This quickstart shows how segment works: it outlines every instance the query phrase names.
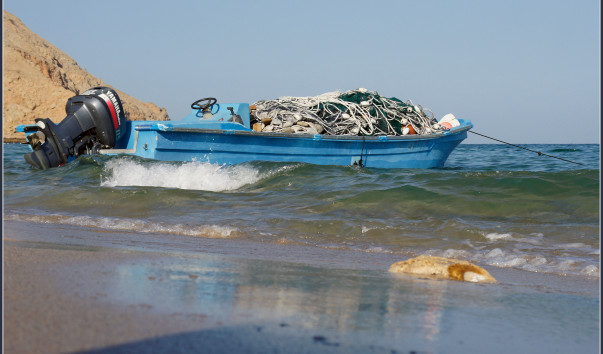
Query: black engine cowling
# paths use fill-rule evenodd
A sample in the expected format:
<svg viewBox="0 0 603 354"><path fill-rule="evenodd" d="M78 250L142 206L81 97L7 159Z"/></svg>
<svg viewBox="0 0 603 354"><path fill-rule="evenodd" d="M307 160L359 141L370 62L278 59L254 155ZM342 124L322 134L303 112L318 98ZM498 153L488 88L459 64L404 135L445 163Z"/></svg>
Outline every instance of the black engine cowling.
<svg viewBox="0 0 603 354"><path fill-rule="evenodd" d="M104 148L112 148L125 132L125 115L122 104L116 92L108 87L94 87L81 94L68 99L65 107L67 115L58 125L47 118L36 118L36 127L25 130L36 132L28 136L28 141L34 151L23 156L26 161L37 168L46 169L59 166L83 154L93 154Z"/></svg>

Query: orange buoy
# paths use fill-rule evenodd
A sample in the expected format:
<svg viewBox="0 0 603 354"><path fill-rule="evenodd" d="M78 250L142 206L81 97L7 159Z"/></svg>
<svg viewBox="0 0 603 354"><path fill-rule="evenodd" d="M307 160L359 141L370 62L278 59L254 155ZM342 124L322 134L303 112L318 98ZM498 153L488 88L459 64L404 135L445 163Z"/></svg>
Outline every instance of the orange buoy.
<svg viewBox="0 0 603 354"><path fill-rule="evenodd" d="M405 128L409 128L408 135L412 135L416 134L416 132L412 125L410 124L408 124L404 126L403 129Z"/></svg>
<svg viewBox="0 0 603 354"><path fill-rule="evenodd" d="M447 129L451 129L452 128L452 124L449 122L444 122L440 123L441 126Z"/></svg>

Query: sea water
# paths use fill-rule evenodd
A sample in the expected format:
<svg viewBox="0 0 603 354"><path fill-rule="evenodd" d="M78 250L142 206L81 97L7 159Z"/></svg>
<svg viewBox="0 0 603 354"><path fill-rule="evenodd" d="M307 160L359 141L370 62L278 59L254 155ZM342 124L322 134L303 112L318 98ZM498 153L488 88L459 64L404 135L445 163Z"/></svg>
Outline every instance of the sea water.
<svg viewBox="0 0 603 354"><path fill-rule="evenodd" d="M133 157L86 156L62 167L43 171L28 166L23 159L27 146L4 143L4 241L6 246L68 252L74 259L52 270L53 282L62 296L84 299L92 306L110 305L109 309L143 308L166 317L182 314L202 318L207 329L117 344L97 352L173 352L174 348L194 348L194 352L343 352L347 353L464 352L510 353L515 352L597 353L599 346L600 215L600 145L527 145L531 149L584 164L578 165L503 145L459 145L442 169L371 169L291 163L254 162L231 166L194 162L156 162ZM420 255L433 255L465 259L485 267L500 281L496 285L418 279L386 271L393 262Z"/></svg>
<svg viewBox="0 0 603 354"><path fill-rule="evenodd" d="M344 250L351 254L366 253L398 255L403 259L420 255L430 255L458 258L489 266L533 272L598 279L600 275L600 224L599 213L600 177L600 145L524 145L528 148L582 164L575 164L500 144L481 145L461 144L441 169L365 169L356 167L326 166L298 163L253 162L230 166L197 162L160 162L131 157L84 156L62 167L42 171L29 166L22 157L29 147L18 144L4 144L4 220L61 225L74 225L85 228L145 234L179 235L183 237L236 239Z"/></svg>

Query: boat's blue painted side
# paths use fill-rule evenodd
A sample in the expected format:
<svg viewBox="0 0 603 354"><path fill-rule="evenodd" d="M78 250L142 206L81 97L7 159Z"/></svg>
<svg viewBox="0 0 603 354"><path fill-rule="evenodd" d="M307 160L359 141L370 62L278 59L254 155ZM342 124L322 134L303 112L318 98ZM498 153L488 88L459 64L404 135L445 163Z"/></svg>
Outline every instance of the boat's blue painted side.
<svg viewBox="0 0 603 354"><path fill-rule="evenodd" d="M350 165L361 163L367 167L390 168L421 168L442 167L449 154L466 136L466 131L435 138L412 139L374 138L370 137L362 138L335 139L319 135L295 136L284 134L229 132L157 132L154 151L145 151L147 156L140 156L161 160L175 160L186 161L195 159L215 163L234 164L253 160L274 161L293 161L327 165Z"/></svg>

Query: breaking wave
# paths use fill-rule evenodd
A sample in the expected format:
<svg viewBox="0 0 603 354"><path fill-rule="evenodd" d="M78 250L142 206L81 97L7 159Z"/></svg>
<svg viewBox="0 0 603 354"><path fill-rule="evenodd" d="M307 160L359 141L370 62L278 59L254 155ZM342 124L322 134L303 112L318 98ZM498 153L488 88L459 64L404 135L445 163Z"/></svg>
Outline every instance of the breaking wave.
<svg viewBox="0 0 603 354"><path fill-rule="evenodd" d="M475 251L460 250L456 249L438 250L431 250L425 253L427 255L454 258L462 259L487 265L499 268L510 268L519 269L532 272L557 274L562 275L580 275L592 277L600 277L600 271L599 266L570 256L554 257L546 257L542 255L525 253L518 250L504 250L496 248L491 250Z"/></svg>
<svg viewBox="0 0 603 354"><path fill-rule="evenodd" d="M169 234L208 238L229 238L238 236L239 230L235 227L215 225L205 225L175 224L152 222L137 219L83 216L49 215L25 215L14 214L5 216L5 220L28 222L71 225L117 231L141 233L152 233Z"/></svg>
<svg viewBox="0 0 603 354"><path fill-rule="evenodd" d="M108 187L136 186L147 187L155 187L211 191L216 192L236 190L246 185L255 183L265 177L255 168L245 165L228 166L195 161L177 164L165 162L159 162L147 163L125 158L120 158L107 161L103 169L103 176L101 180L101 186Z"/></svg>

